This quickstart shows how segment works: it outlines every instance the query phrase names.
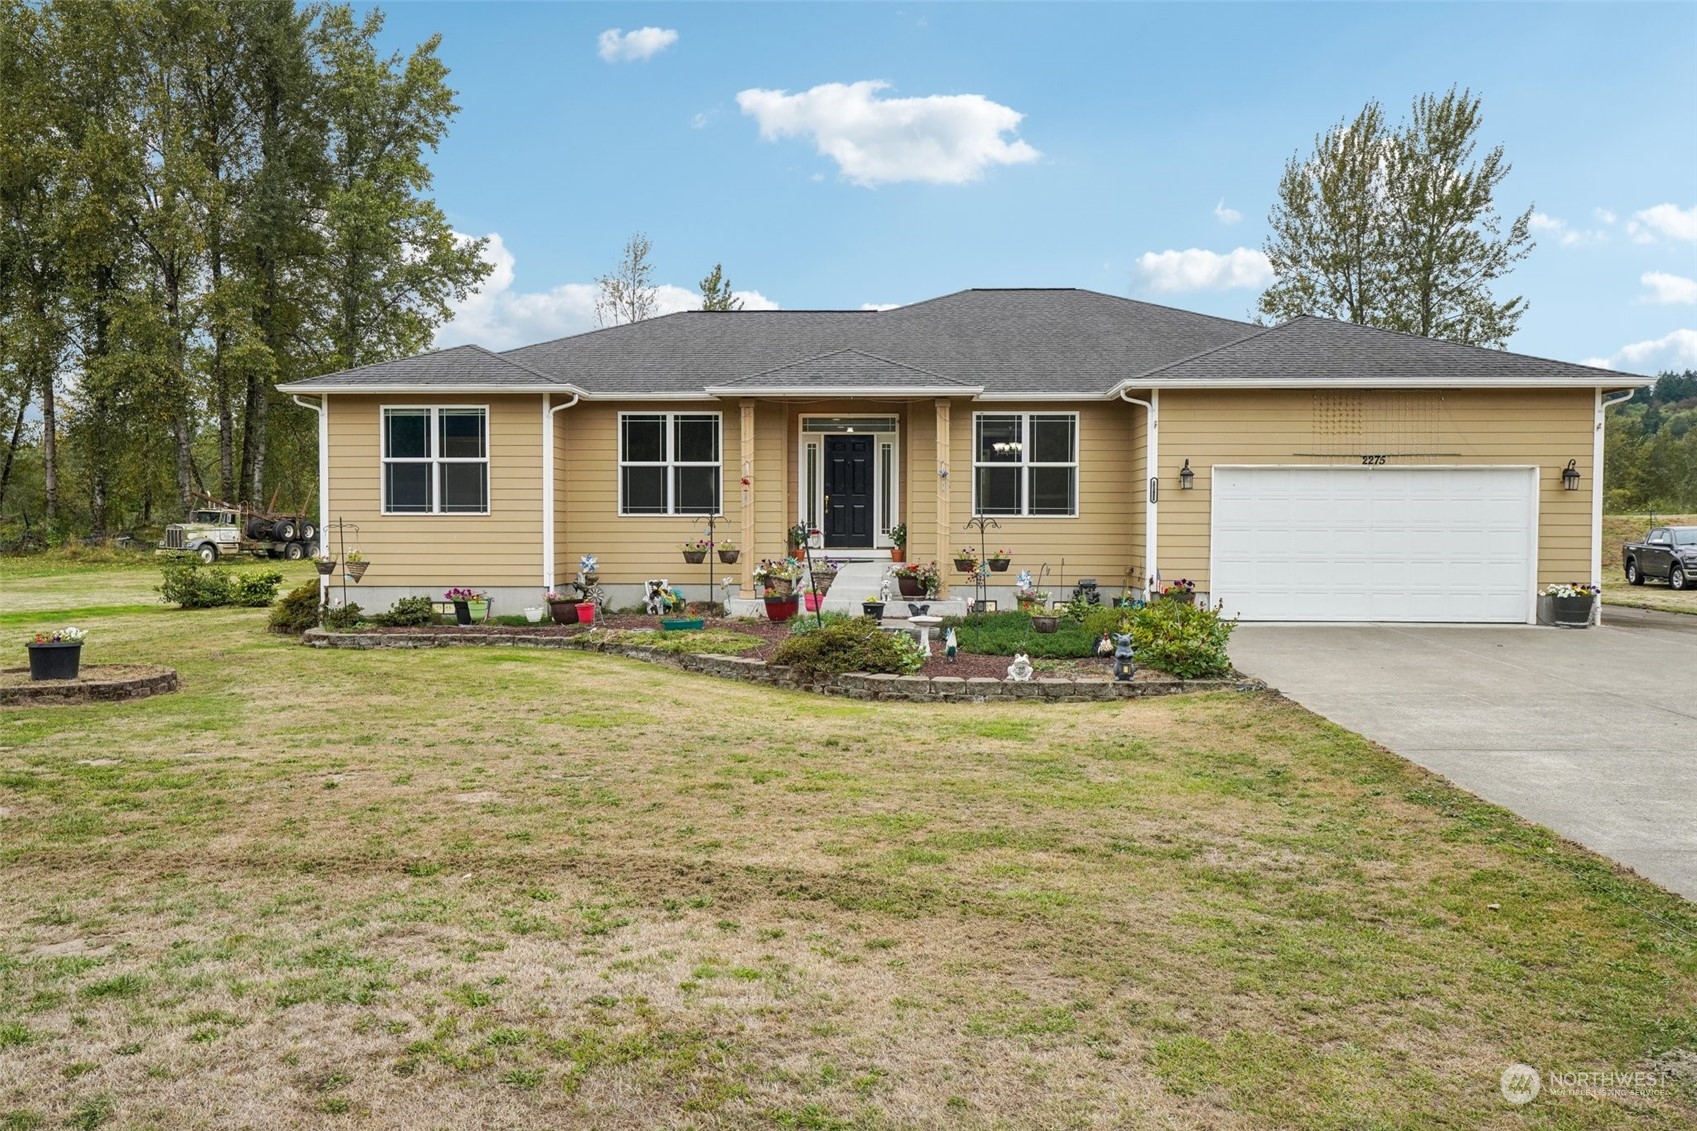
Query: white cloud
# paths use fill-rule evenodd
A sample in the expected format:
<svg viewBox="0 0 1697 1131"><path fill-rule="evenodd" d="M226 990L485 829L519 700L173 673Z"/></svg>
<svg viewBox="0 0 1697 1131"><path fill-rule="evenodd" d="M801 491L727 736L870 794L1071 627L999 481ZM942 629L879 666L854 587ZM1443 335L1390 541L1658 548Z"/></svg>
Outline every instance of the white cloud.
<svg viewBox="0 0 1697 1131"><path fill-rule="evenodd" d="M1607 358L1590 358L1583 363L1612 369L1624 369L1646 374L1670 370L1677 371L1697 367L1697 329L1681 328L1673 331L1661 338L1629 344Z"/></svg>
<svg viewBox="0 0 1697 1131"><path fill-rule="evenodd" d="M597 289L594 283L564 283L542 292L525 292L513 290L515 258L498 233L491 233L482 256L493 268L480 290L453 306L454 318L438 330L434 344L439 348L474 343L495 351L597 329L594 304ZM656 315L699 309L702 298L697 290L662 283L656 290ZM778 304L756 291L735 291L745 310L779 310Z"/></svg>
<svg viewBox="0 0 1697 1131"><path fill-rule="evenodd" d="M705 112L698 112L693 117L691 123L692 128L699 129L706 127L709 123L709 115Z"/></svg>
<svg viewBox="0 0 1697 1131"><path fill-rule="evenodd" d="M620 28L611 28L600 33L597 41L599 57L609 63L647 60L678 41L680 35L676 30L653 27L646 27L624 33Z"/></svg>
<svg viewBox="0 0 1697 1131"><path fill-rule="evenodd" d="M1600 242L1606 239L1606 233L1600 230L1585 230L1572 228L1567 221L1539 212L1534 212L1529 222L1529 227L1533 232L1546 233L1557 239L1560 246L1571 247L1589 243Z"/></svg>
<svg viewBox="0 0 1697 1131"><path fill-rule="evenodd" d="M1239 211L1225 206L1222 197L1213 210L1215 216L1222 224L1231 225L1238 223L1243 218L1243 214Z"/></svg>
<svg viewBox="0 0 1697 1131"><path fill-rule="evenodd" d="M1697 280L1662 272L1650 272L1641 276L1641 283L1652 290L1647 301L1666 304L1697 304Z"/></svg>
<svg viewBox="0 0 1697 1131"><path fill-rule="evenodd" d="M1606 225L1614 225L1617 221L1618 217L1612 210L1602 207L1598 207L1593 211L1597 219Z"/></svg>
<svg viewBox="0 0 1697 1131"><path fill-rule="evenodd" d="M1016 130L1023 114L975 94L879 99L876 94L890 85L879 80L847 84L829 83L795 94L780 90L748 89L736 95L741 112L758 120L761 139L773 141L789 137L811 137L819 152L835 161L845 178L863 187L906 181L955 184L979 180L990 166L1035 162L1041 154L1023 140L1002 137Z"/></svg>
<svg viewBox="0 0 1697 1131"><path fill-rule="evenodd" d="M859 309L862 311L869 311L880 312L898 308L902 304L892 303L861 303Z"/></svg>
<svg viewBox="0 0 1697 1131"><path fill-rule="evenodd" d="M1225 254L1197 248L1143 253L1136 262L1149 286L1155 291L1185 291L1265 286L1273 280L1273 270L1266 256L1258 249L1239 247Z"/></svg>
<svg viewBox="0 0 1697 1131"><path fill-rule="evenodd" d="M1697 204L1686 210L1672 203L1663 203L1635 213L1634 219L1628 223L1627 229L1637 243L1652 243L1657 235L1674 240L1697 241Z"/></svg>

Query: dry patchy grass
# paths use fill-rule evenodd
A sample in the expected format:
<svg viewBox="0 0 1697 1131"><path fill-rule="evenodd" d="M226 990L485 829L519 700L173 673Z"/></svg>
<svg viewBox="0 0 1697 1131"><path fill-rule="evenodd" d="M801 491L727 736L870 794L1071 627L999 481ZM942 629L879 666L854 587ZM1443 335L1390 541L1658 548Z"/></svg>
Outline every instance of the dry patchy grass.
<svg viewBox="0 0 1697 1131"><path fill-rule="evenodd" d="M1623 542L1641 540L1651 527L1652 521L1657 525L1697 525L1697 516L1661 515L1608 515L1604 517L1602 553L1604 603L1609 604L1684 613L1697 613L1697 589L1674 591L1663 581L1648 581L1642 586L1630 586L1625 579L1621 549Z"/></svg>
<svg viewBox="0 0 1697 1131"><path fill-rule="evenodd" d="M1622 1069L1697 1043L1697 916L1681 901L1458 791L1277 697L1223 696L1075 706L868 705L769 692L591 654L472 650L314 652L262 633L262 611L97 616L90 662L165 662L183 673L184 692L133 704L11 712L0 734L0 1125L145 1127L1254 1128L1689 1126L1697 1108L1689 1079L1635 1102L1543 1097L1521 1110L1500 1100L1497 1074L1517 1059L1549 1070Z"/></svg>

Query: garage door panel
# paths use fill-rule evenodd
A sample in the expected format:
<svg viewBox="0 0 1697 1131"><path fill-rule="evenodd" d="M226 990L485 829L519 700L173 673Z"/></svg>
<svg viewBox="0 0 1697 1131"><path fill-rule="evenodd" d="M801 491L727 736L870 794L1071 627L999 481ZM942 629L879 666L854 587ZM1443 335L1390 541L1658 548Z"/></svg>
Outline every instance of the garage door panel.
<svg viewBox="0 0 1697 1131"><path fill-rule="evenodd" d="M1227 610L1250 620L1522 622L1527 618L1532 571L1535 477L1524 468L1218 468L1213 472L1213 551L1212 598L1225 601Z"/></svg>

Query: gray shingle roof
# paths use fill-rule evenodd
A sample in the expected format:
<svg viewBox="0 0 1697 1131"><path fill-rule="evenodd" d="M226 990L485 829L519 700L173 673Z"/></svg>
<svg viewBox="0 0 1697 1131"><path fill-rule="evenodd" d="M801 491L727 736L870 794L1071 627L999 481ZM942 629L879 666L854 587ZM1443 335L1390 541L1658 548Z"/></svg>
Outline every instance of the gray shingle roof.
<svg viewBox="0 0 1697 1131"><path fill-rule="evenodd" d="M1634 384L1633 377L1598 368L1423 337L1319 317L1303 316L1152 371L1138 380L1142 383L1241 381L1431 382L1442 381L1515 383L1571 380L1589 386L1624 377L1623 385Z"/></svg>
<svg viewBox="0 0 1697 1131"><path fill-rule="evenodd" d="M952 387L965 392L974 388L966 382L853 349L843 349L814 358L790 363L757 374L727 382L717 388L753 392L772 389L877 389L912 387Z"/></svg>
<svg viewBox="0 0 1697 1131"><path fill-rule="evenodd" d="M1105 395L1122 386L1195 381L1342 382L1556 382L1623 387L1644 383L1630 375L1305 316L1270 329L1083 289L969 290L886 311L797 311L685 312L494 353L475 346L464 346L291 383L288 392L347 387L570 387L594 397L788 388L954 388L994 395L1057 394Z"/></svg>

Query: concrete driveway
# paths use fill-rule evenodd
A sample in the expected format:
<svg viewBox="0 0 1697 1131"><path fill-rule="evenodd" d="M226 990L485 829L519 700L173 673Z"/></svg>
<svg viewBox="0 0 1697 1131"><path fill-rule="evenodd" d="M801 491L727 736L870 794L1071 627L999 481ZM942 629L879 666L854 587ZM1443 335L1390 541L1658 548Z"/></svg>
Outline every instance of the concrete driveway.
<svg viewBox="0 0 1697 1131"><path fill-rule="evenodd" d="M1605 608L1606 626L1577 631L1523 626L1239 626L1229 649L1236 665L1325 717L1382 744L1474 793L1622 863L1670 890L1697 901L1697 617Z"/></svg>

